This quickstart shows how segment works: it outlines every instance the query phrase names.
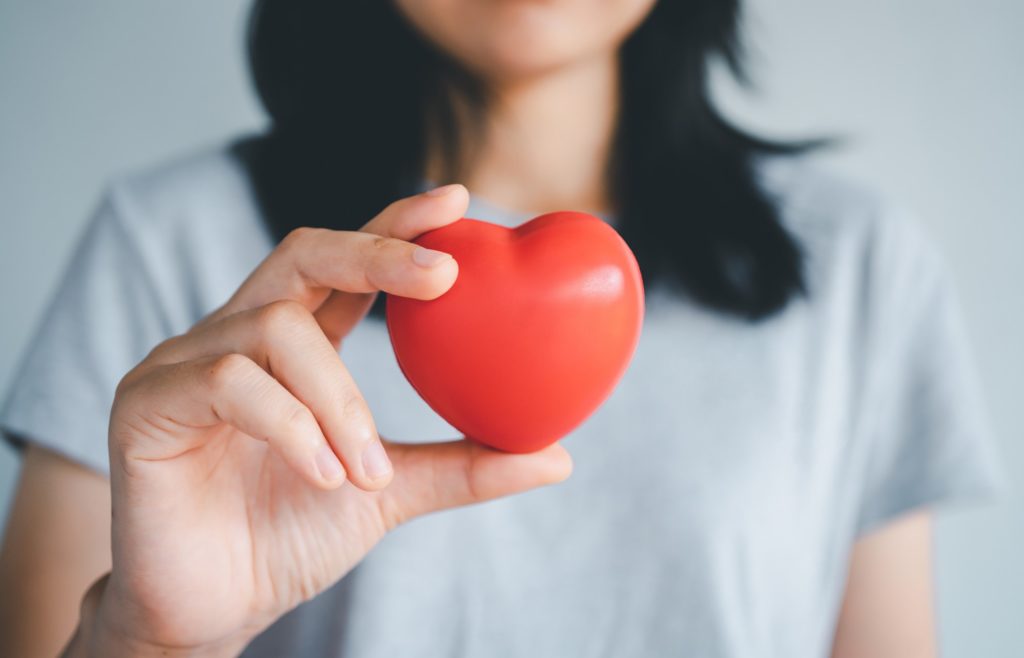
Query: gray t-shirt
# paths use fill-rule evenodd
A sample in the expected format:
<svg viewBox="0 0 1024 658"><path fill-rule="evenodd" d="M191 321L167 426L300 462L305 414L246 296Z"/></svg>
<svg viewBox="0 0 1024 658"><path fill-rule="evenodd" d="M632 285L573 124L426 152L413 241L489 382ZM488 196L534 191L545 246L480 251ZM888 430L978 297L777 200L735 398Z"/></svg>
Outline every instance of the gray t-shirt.
<svg viewBox="0 0 1024 658"><path fill-rule="evenodd" d="M871 194L819 171L804 160L762 162L759 175L806 252L809 295L770 320L755 324L718 314L661 291L649 291L647 318L634 362L606 405L564 441L576 464L567 483L499 501L424 517L394 531L341 583L282 619L248 649L251 656L737 656L815 657L828 655L852 546L858 536L912 509L988 493L999 481L958 308L942 260L914 222ZM187 328L224 301L273 247L242 171L223 148L115 181L104 195L16 377L1 418L6 431L105 472L108 413L116 382L158 342ZM399 372L382 322L368 319L346 340L342 353L386 437L417 442L458 435L421 400ZM475 200L468 215L511 226L526 219Z"/></svg>

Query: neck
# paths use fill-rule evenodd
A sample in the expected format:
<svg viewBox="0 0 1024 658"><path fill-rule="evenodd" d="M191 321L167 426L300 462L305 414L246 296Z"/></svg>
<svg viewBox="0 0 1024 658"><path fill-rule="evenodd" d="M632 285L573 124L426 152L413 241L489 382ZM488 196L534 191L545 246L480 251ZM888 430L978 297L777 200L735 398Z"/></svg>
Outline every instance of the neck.
<svg viewBox="0 0 1024 658"><path fill-rule="evenodd" d="M472 192L502 207L536 214L554 210L609 211L610 202L606 181L606 172L618 109L618 64L613 53L537 77L505 83L492 88L486 117L481 129L479 142L464 162L462 180ZM429 166L428 176L439 171L437 166Z"/></svg>

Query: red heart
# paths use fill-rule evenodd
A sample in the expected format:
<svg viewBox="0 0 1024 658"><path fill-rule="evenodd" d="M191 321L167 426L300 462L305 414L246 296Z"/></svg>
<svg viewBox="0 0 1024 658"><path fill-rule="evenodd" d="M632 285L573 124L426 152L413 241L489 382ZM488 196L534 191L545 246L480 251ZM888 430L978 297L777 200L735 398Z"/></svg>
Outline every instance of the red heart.
<svg viewBox="0 0 1024 658"><path fill-rule="evenodd" d="M560 439L585 420L607 398L627 368L639 339L644 314L644 292L638 264L629 248L616 231L598 218L577 211L544 214L514 229L467 218L419 236L417 244L452 254L459 266L459 275L451 290L431 302L389 295L386 310L388 331L401 370L417 392L443 418L469 438L502 451L534 452Z"/></svg>

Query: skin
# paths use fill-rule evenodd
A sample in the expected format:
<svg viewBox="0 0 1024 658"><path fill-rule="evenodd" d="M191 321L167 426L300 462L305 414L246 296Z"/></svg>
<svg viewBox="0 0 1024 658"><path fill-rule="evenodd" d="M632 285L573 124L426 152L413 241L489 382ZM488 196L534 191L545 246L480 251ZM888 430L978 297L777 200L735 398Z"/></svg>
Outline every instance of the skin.
<svg viewBox="0 0 1024 658"><path fill-rule="evenodd" d="M276 618L335 583L389 530L412 517L435 510L482 501L563 480L572 470L568 454L557 445L531 455L504 455L463 441L421 446L388 445L385 458L366 404L337 354L338 343L365 313L378 289L421 299L433 299L452 286L458 266L450 256L417 247L407 240L462 217L469 199L464 187L455 185L394 203L357 233L302 229L287 237L223 306L186 333L160 344L120 382L111 414L111 569L86 595L68 655L234 655ZM57 457L30 455L3 563L4 597L37 587L22 575L59 571L45 580L57 590L98 576L85 570L101 566L104 523L98 513L102 484L71 473ZM14 598L5 601L5 655L36 655L53 648L50 622L71 620L66 602L80 595L56 591L34 596L35 607L27 611ZM71 556L37 555L34 546L48 544L97 547L88 566ZM63 528L69 515L87 511L89 522ZM45 608L60 600L59 615ZM54 485L40 500L35 494Z"/></svg>
<svg viewBox="0 0 1024 658"><path fill-rule="evenodd" d="M28 447L0 559L0 654L23 656L108 656L235 655L275 618L335 583L391 528L419 514L507 495L563 480L571 471L570 457L557 445L534 455L503 455L462 442L417 447L379 441L372 418L335 348L364 314L378 289L428 300L441 294L456 280L458 263L444 254L418 261L409 240L462 216L468 201L466 188L458 186L396 202L357 232L300 231L286 239L250 276L228 303L189 331L160 345L124 378L117 392L110 424L111 477L109 481L40 447ZM534 211L555 207L607 210L604 169L616 113L616 49L653 6L653 0L395 0L413 26L485 79L493 99L482 143L463 179L472 190L506 207ZM833 656L935 656L928 514L923 512L891 523L862 538L851 548L849 578L835 637ZM437 181L441 169L435 156L424 175Z"/></svg>
<svg viewBox="0 0 1024 658"><path fill-rule="evenodd" d="M934 622L934 599L931 544L932 532L930 515L924 511L905 516L863 537L856 543L850 563L847 585L834 639L832 658L857 658L867 656L881 658L933 658L938 652Z"/></svg>
<svg viewBox="0 0 1024 658"><path fill-rule="evenodd" d="M490 105L481 147L459 177L469 188L501 206L538 213L561 207L596 212L609 209L605 173L618 106L617 49L652 10L654 0L497 0L482 2L471 0L395 0L396 4L417 31L483 79L489 92ZM428 166L428 178L437 180L442 167L436 158Z"/></svg>

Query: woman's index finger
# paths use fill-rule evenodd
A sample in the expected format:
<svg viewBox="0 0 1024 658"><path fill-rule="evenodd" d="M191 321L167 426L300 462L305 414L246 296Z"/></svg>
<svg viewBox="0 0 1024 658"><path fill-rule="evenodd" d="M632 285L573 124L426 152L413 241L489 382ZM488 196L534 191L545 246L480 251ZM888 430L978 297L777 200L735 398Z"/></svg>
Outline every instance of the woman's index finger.
<svg viewBox="0 0 1024 658"><path fill-rule="evenodd" d="M366 294L381 291L414 298L429 299L442 295L454 282L458 267L451 258L425 259L416 254L417 246L406 241L425 231L456 221L464 212L469 197L461 185L454 185L412 197L393 203L359 231L336 231L327 229L303 228L292 232L247 278L225 306L214 314L218 317L285 300L297 301L314 313L331 297L350 296L365 299ZM361 304L341 304L356 307ZM341 323L345 318L333 318Z"/></svg>

